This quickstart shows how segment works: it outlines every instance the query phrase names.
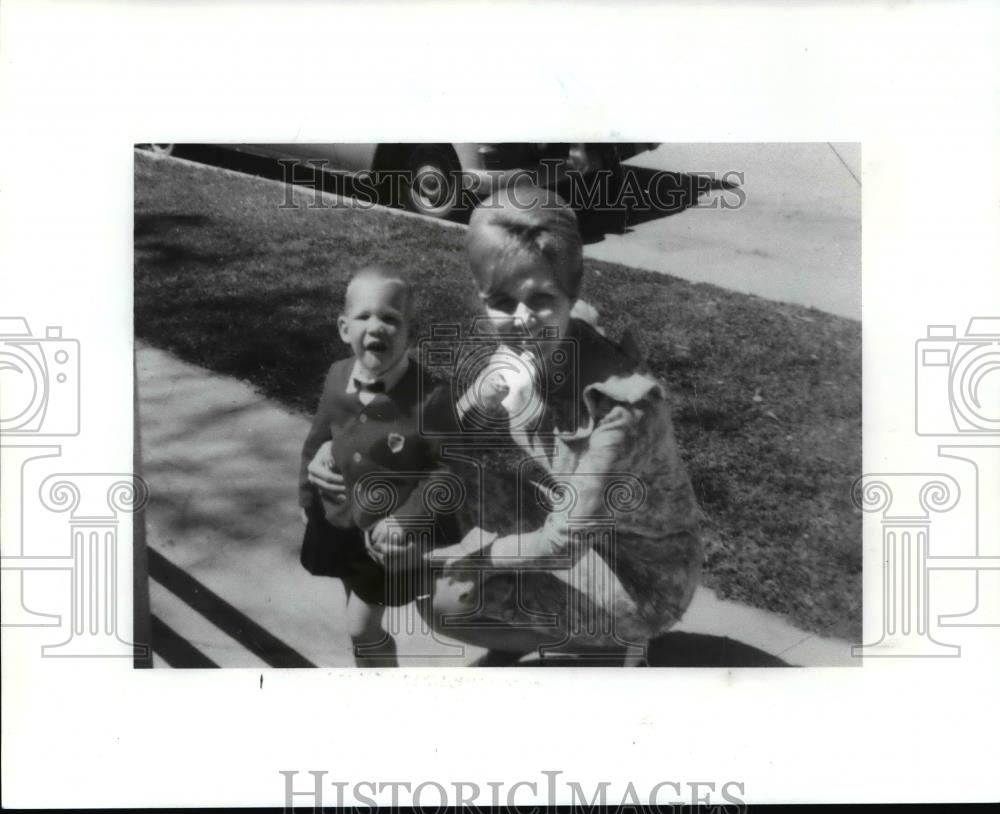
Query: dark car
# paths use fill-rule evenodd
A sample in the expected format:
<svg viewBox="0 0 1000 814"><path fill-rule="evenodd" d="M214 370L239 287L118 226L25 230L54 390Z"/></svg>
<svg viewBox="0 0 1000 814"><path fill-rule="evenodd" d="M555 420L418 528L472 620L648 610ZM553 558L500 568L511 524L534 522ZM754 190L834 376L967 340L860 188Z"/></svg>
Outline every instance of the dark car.
<svg viewBox="0 0 1000 814"><path fill-rule="evenodd" d="M606 172L610 185L618 183L622 174L621 162L639 153L657 147L651 143L293 143L271 144L226 144L218 146L250 154L314 167L326 172L352 176L363 186L372 190L382 202L435 218L449 218L461 215L492 192L523 175L542 185L563 188L572 183L592 181L598 172ZM171 144L149 144L144 146L156 152L172 153L176 146ZM288 165L288 175L294 177L295 165ZM592 193L587 200L596 201L601 197Z"/></svg>

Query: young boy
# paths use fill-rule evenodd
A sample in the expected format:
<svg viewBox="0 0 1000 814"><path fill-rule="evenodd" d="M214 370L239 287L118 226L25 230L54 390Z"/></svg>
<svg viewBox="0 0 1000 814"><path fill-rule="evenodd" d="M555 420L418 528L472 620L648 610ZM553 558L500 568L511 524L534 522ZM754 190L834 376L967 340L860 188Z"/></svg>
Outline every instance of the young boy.
<svg viewBox="0 0 1000 814"><path fill-rule="evenodd" d="M426 422L447 403L443 393L435 389L425 371L406 354L411 340L412 290L398 273L379 267L367 267L350 279L338 325L340 337L351 348L352 356L331 365L312 427L303 447L300 475L300 503L306 527L300 561L311 574L342 578L348 596L347 613L357 666L396 666L395 641L381 628L385 606L405 605L428 590L420 578L419 556L414 556L409 563L389 565L391 573L368 554L366 540L384 542L395 524L386 512L402 518L426 517L418 525L435 527L436 544L456 539L450 518L430 516L421 496L438 465L436 446L420 434L421 414ZM343 476L347 493L335 498L323 497L309 481L307 467L325 442L332 442L332 467Z"/></svg>

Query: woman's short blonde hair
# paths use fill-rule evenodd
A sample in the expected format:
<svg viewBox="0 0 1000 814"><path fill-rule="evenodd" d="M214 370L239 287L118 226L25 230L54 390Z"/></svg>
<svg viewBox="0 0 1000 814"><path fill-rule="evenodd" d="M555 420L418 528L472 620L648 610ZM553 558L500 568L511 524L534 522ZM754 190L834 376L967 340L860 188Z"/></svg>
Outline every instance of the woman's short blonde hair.
<svg viewBox="0 0 1000 814"><path fill-rule="evenodd" d="M512 269L517 261L527 258L544 258L563 292L574 301L578 298L582 282L583 264L582 241L574 211L556 192L529 184L518 184L495 193L474 210L470 219L466 245L472 271L481 292L490 293Z"/></svg>

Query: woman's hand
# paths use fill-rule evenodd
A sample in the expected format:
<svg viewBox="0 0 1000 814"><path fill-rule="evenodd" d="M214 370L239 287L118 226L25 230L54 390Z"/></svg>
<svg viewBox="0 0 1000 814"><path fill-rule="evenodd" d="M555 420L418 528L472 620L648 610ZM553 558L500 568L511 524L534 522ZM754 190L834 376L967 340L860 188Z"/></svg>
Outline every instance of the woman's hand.
<svg viewBox="0 0 1000 814"><path fill-rule="evenodd" d="M370 529L365 532L365 543L368 554L376 562L391 571L405 570L417 566L417 545L414 541L404 542L402 527L390 517L379 521Z"/></svg>
<svg viewBox="0 0 1000 814"><path fill-rule="evenodd" d="M319 448L307 468L308 481L324 496L338 503L344 502L347 498L345 481L344 476L334 470L335 463L332 452L332 441L326 441Z"/></svg>
<svg viewBox="0 0 1000 814"><path fill-rule="evenodd" d="M477 527L472 529L460 542L452 545L432 550L425 555L425 559L434 567L445 568L450 568L460 561L469 557L479 555L485 546L496 538L496 535L488 533Z"/></svg>
<svg viewBox="0 0 1000 814"><path fill-rule="evenodd" d="M457 405L458 413L463 416L472 410L482 413L491 414L498 414L502 408L502 403L509 393L510 388L502 371L487 366L485 370L481 372L469 388L460 398Z"/></svg>
<svg viewBox="0 0 1000 814"><path fill-rule="evenodd" d="M482 408L487 411L492 412L499 410L503 401L511 390L503 374L499 371L488 371L482 380L475 385L479 397L478 400Z"/></svg>

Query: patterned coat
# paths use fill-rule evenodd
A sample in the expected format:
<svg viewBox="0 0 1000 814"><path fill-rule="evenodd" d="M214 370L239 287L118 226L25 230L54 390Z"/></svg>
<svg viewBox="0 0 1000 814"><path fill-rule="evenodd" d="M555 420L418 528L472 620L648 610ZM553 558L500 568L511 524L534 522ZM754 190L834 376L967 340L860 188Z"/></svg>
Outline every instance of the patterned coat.
<svg viewBox="0 0 1000 814"><path fill-rule="evenodd" d="M698 534L698 507L675 441L665 387L652 375L642 372L625 351L582 321L572 320L569 334L574 351L562 386L540 395L537 385L530 397L544 399L543 416L530 426L511 426L508 443L474 455L464 454L469 495L465 540L481 542L482 552L455 563L450 577L470 582L470 592L482 615L518 625L554 627L556 637L586 644L642 644L677 623L689 604L701 574L702 550ZM475 457L477 473L467 468Z"/></svg>
<svg viewBox="0 0 1000 814"><path fill-rule="evenodd" d="M423 426L451 426L450 390L434 383L420 365L411 360L406 372L389 392L378 394L367 404L361 402L356 392L347 390L355 359L350 357L334 363L329 369L315 416L302 450L299 477L299 504L306 509L321 501L327 522L337 528L368 528L387 515L418 518L432 514L435 492L447 487L446 474L438 471L438 451L435 437L422 431ZM349 501L336 503L321 497L309 481L307 467L323 442L332 440L336 468L345 478Z"/></svg>

